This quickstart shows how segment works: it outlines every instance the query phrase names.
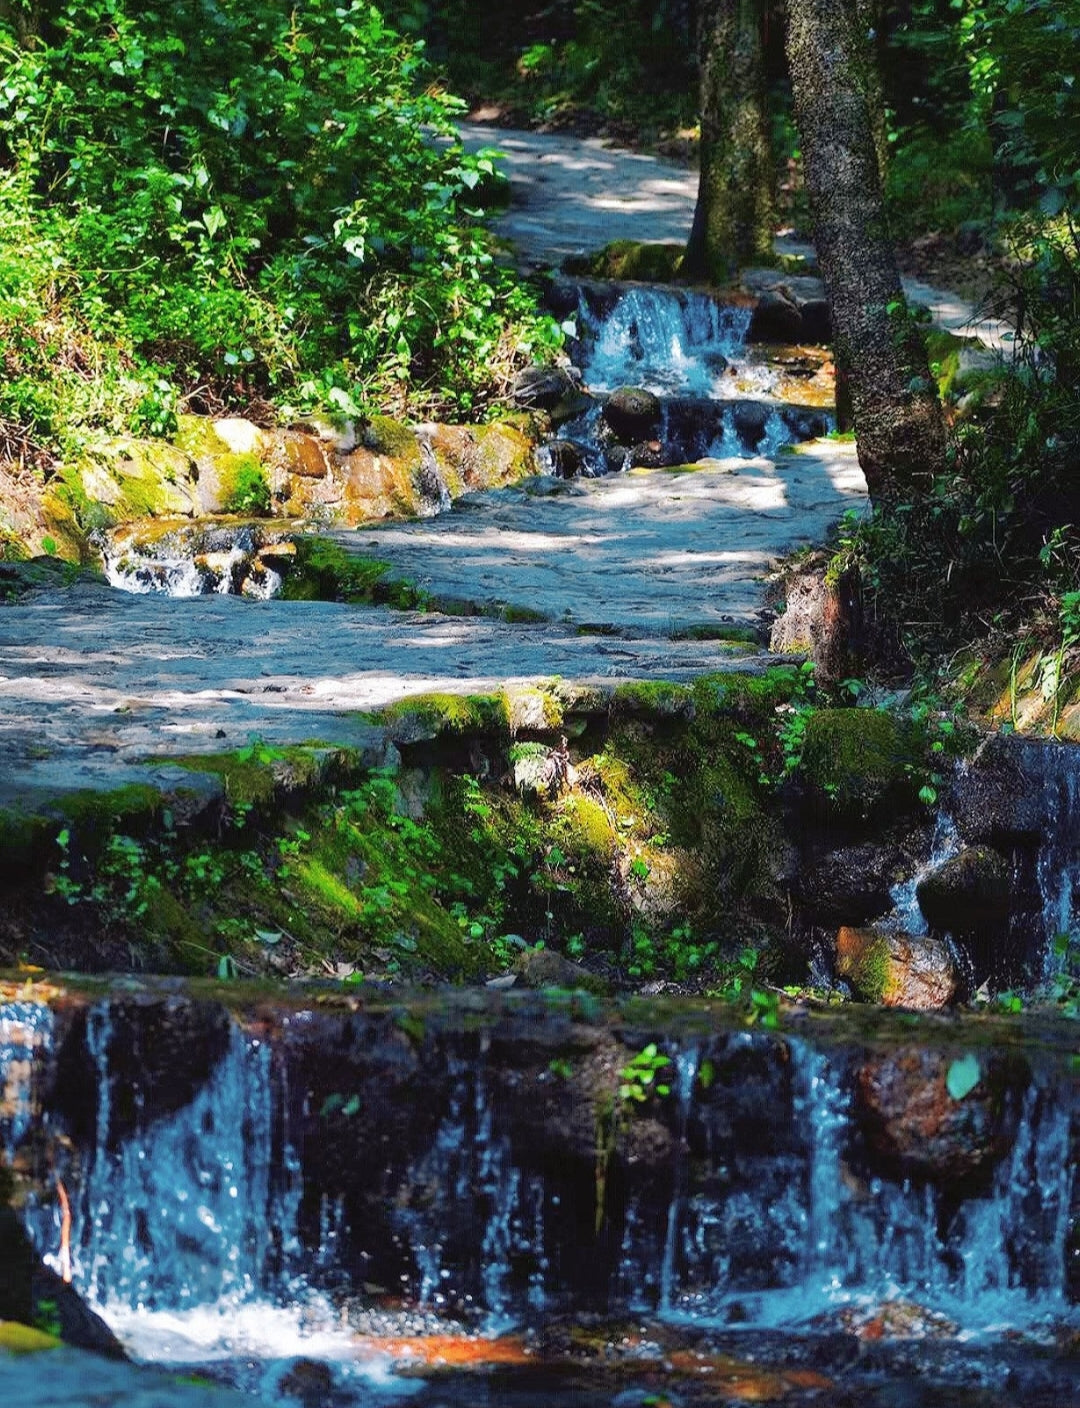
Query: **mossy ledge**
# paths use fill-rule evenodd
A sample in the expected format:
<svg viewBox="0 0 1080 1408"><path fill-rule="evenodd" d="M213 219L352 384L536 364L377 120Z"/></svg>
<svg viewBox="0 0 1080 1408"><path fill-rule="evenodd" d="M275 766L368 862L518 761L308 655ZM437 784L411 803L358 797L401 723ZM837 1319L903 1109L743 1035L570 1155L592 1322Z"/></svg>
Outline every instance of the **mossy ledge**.
<svg viewBox="0 0 1080 1408"><path fill-rule="evenodd" d="M426 694L399 702L368 720L381 743L364 754L319 740L287 749L256 740L237 752L181 759L177 771L193 780L168 796L141 788L69 800L64 809L2 818L12 853L24 857L0 945L0 963L23 961L92 971L118 967L209 975L464 980L495 976L515 967L525 951L543 945L615 987L663 979L714 992L754 979L804 978L790 940L790 908L782 867L791 846L782 727L805 697L805 674L783 665L758 676L718 674L685 684L577 685L555 680L486 695ZM895 746L907 727L870 710L845 709L812 716L801 786L872 808L896 778L909 787L912 773ZM840 746L850 728L863 742Z"/></svg>

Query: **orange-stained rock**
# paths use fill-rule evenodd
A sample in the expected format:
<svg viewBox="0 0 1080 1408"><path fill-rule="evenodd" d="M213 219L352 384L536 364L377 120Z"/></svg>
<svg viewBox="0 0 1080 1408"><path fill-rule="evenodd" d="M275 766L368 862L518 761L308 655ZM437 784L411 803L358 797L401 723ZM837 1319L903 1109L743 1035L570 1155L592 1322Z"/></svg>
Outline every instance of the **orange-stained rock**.
<svg viewBox="0 0 1080 1408"><path fill-rule="evenodd" d="M949 1070L961 1055L912 1045L870 1058L855 1074L855 1111L871 1165L888 1174L931 1178L941 1183L958 1182L988 1176L1015 1138L1023 1095L1031 1073L1023 1059L988 1053L977 1057L979 1080L958 1100L949 1092Z"/></svg>
<svg viewBox="0 0 1080 1408"><path fill-rule="evenodd" d="M951 949L945 942L928 937L889 933L872 927L858 928L845 926L839 930L836 942L836 973L849 981L860 998L886 1006L922 1010L935 1010L945 1007L955 999L959 984L959 977Z"/></svg>

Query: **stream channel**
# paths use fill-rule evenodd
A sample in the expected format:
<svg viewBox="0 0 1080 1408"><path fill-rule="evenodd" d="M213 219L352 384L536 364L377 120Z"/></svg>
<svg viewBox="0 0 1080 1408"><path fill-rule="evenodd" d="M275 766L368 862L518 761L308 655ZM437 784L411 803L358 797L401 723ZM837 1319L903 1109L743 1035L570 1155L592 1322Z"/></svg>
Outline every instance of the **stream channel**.
<svg viewBox="0 0 1080 1408"><path fill-rule="evenodd" d="M133 1362L103 1360L71 1348L0 1360L0 1403L32 1408L62 1405L300 1404L304 1408L356 1408L408 1401L424 1408L656 1408L754 1402L862 1408L1062 1408L1080 1404L1080 1117L1075 1028L1059 1018L913 1014L782 1006L774 1029L708 1002L637 998L616 1006L567 992L216 991L172 979L50 986L17 980L0 985L0 1156L15 1178L15 1207L36 1251L116 1333ZM696 461L768 458L829 428L824 352L748 345L751 313L691 294L582 286L574 291L578 364L588 396L572 398L539 468L587 476ZM1044 841L1029 863L1042 906L1017 951L1047 955L1055 932L1076 930L1077 770L1067 749L1031 747L1028 774ZM242 590L244 541L219 544L220 572L126 536L107 557L110 580L130 590L178 595ZM626 385L655 395L639 434L614 434L604 397ZM448 503L433 483L432 511Z"/></svg>

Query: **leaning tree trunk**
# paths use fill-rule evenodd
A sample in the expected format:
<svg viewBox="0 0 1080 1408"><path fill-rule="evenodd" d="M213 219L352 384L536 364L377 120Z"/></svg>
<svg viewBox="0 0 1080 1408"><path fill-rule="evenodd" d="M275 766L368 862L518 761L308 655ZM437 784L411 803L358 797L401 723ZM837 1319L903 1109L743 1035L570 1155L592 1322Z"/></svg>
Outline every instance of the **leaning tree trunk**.
<svg viewBox="0 0 1080 1408"><path fill-rule="evenodd" d="M765 0L704 0L699 15L699 31L701 131L699 191L693 226L683 266L685 276L724 283L740 264L771 262L774 227L773 204L773 170L767 106L763 36Z"/></svg>
<svg viewBox="0 0 1080 1408"><path fill-rule="evenodd" d="M848 386L860 461L874 502L885 504L920 496L944 466L944 421L920 335L907 312L888 232L866 88L860 69L866 55L853 23L852 0L789 0L787 47L797 122L802 142L816 247L832 310L837 374Z"/></svg>

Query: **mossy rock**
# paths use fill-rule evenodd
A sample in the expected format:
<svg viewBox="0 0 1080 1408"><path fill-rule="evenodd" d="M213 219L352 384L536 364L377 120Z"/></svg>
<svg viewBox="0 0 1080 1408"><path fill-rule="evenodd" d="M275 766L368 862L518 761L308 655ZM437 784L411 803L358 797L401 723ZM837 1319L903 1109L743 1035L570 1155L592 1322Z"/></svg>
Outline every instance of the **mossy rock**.
<svg viewBox="0 0 1080 1408"><path fill-rule="evenodd" d="M13 1321L0 1321L0 1351L20 1355L40 1352L61 1347L62 1341L56 1337L36 1328Z"/></svg>
<svg viewBox="0 0 1080 1408"><path fill-rule="evenodd" d="M351 603L373 603L376 599L376 588L385 578L390 569L390 563L349 552L333 539L315 536L300 536L295 539L296 554L283 584L282 599L290 600L341 601Z"/></svg>
<svg viewBox="0 0 1080 1408"><path fill-rule="evenodd" d="M685 254L685 245L672 243L649 243L627 239L620 239L609 243L589 259L583 272L595 277L646 282L671 282L679 275Z"/></svg>
<svg viewBox="0 0 1080 1408"><path fill-rule="evenodd" d="M563 799L559 806L555 828L566 851L587 861L591 859L606 864L613 855L617 842L617 836L608 813L600 802L586 795L572 794Z"/></svg>
<svg viewBox="0 0 1080 1408"><path fill-rule="evenodd" d="M867 820L891 808L911 806L916 800L917 787L913 781L920 754L918 742L897 718L883 710L850 708L817 711L808 720L801 759L795 775L811 802L844 818Z"/></svg>
<svg viewBox="0 0 1080 1408"><path fill-rule="evenodd" d="M82 530L91 531L145 518L190 517L197 513L197 493L192 476L192 458L186 451L162 441L145 441L128 436L94 445L78 462L61 467L57 495L65 502Z"/></svg>
<svg viewBox="0 0 1080 1408"><path fill-rule="evenodd" d="M508 732L510 719L507 701L503 694L475 695L433 692L405 698L377 712L373 718L388 725L395 742L408 743L433 740L445 735L482 734L503 734Z"/></svg>
<svg viewBox="0 0 1080 1408"><path fill-rule="evenodd" d="M411 468L419 468L422 461L420 447L415 433L409 426L390 417L378 415L369 418L361 432L361 445L375 453L404 461Z"/></svg>

